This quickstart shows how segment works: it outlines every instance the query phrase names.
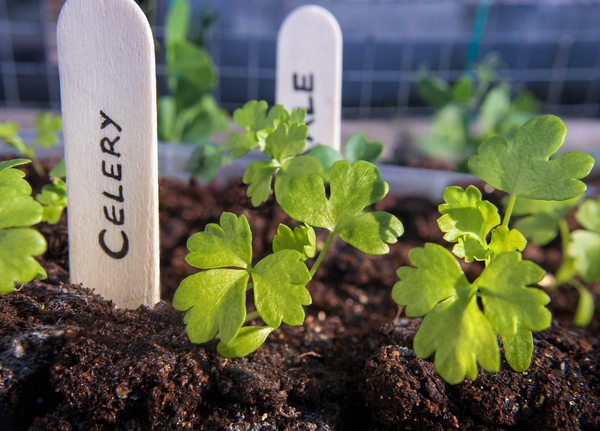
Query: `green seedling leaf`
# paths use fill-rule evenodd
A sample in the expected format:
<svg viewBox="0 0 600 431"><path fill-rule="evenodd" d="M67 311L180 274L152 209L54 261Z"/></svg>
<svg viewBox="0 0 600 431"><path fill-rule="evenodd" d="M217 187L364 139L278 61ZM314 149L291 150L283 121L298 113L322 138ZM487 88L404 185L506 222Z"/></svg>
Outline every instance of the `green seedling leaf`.
<svg viewBox="0 0 600 431"><path fill-rule="evenodd" d="M270 159L278 161L280 165L285 158L297 156L304 150L305 144L305 140L308 135L308 127L304 124L293 123L289 126L281 122L274 132L269 134L265 140L265 146L263 151Z"/></svg>
<svg viewBox="0 0 600 431"><path fill-rule="evenodd" d="M345 150L346 159L352 164L358 160L362 160L374 163L382 153L385 147L382 143L376 142L369 142L364 135L358 133L354 133L347 139Z"/></svg>
<svg viewBox="0 0 600 431"><path fill-rule="evenodd" d="M455 103L448 103L436 113L432 121L428 135L419 142L419 148L424 151L427 155L441 159L447 159L455 161L460 160L465 157L466 147L469 141L467 132L464 122L464 107L460 106Z"/></svg>
<svg viewBox="0 0 600 431"><path fill-rule="evenodd" d="M524 251L527 241L523 235L516 229L511 230L506 226L497 226L492 232L491 240L489 246L490 251L496 256L505 252Z"/></svg>
<svg viewBox="0 0 600 431"><path fill-rule="evenodd" d="M495 372L500 369L500 361L496 337L489 322L478 307L475 295L463 295L459 293L459 296L453 296L439 303L424 319L419 330L415 336L413 344L415 353L419 358L426 358L435 352L435 366L437 371L444 380L451 384L457 384L462 382L467 375L473 381L477 376L477 362L485 370Z"/></svg>
<svg viewBox="0 0 600 431"><path fill-rule="evenodd" d="M575 215L576 220L586 229L593 231L600 234L600 197L595 200L586 200L580 207L577 211Z"/></svg>
<svg viewBox="0 0 600 431"><path fill-rule="evenodd" d="M384 254L389 252L388 243L395 243L404 230L401 222L394 216L381 212L358 215L365 207L379 201L387 194L389 187L384 181L380 181L380 171L369 162L361 161L355 162L352 166L346 161L337 161L331 169L331 197L327 199L323 180L319 175L305 176L296 176L290 180L287 195L279 200L285 212L293 218L312 226L325 228L338 235L345 241L366 253L373 254Z"/></svg>
<svg viewBox="0 0 600 431"><path fill-rule="evenodd" d="M343 155L338 151L329 146L323 145L317 145L310 150L308 154L316 159L319 163L322 168L321 176L327 183L330 179L330 172L331 168L336 161L340 160L344 160Z"/></svg>
<svg viewBox="0 0 600 431"><path fill-rule="evenodd" d="M580 275L587 282L594 282L600 280L600 265L597 263L600 262L600 234L596 232L584 230L576 230L571 233L571 241L568 247L568 255L573 261L573 267L576 273Z"/></svg>
<svg viewBox="0 0 600 431"><path fill-rule="evenodd" d="M266 202L270 195L272 178L279 167L271 161L255 161L250 164L243 177L244 184L249 184L247 192L247 196L251 198L252 204L256 207L260 205L261 203Z"/></svg>
<svg viewBox="0 0 600 431"><path fill-rule="evenodd" d="M217 347L217 350L220 355L225 358L240 358L248 355L262 345L268 336L275 328L258 326L242 327L237 336L227 344L220 342Z"/></svg>
<svg viewBox="0 0 600 431"><path fill-rule="evenodd" d="M167 59L167 73L180 79L185 81L199 91L204 92L210 90L215 84L217 77L216 69L209 54L204 49L184 40L173 42L169 47L170 52Z"/></svg>
<svg viewBox="0 0 600 431"><path fill-rule="evenodd" d="M303 175L308 176L315 174L322 175L322 168L319 162L313 157L308 155L306 156L297 156L286 161L279 170L276 177L274 190L276 199L280 204L288 193L289 191L288 185L291 179L297 176Z"/></svg>
<svg viewBox="0 0 600 431"><path fill-rule="evenodd" d="M206 226L205 231L192 235L187 242L187 247L191 252L186 257L186 262L195 267L202 269L209 269L223 267L237 267L246 269L250 267L252 258L252 236L248 222L244 215L238 217L231 213L226 212L221 215L220 226L212 223Z"/></svg>
<svg viewBox="0 0 600 431"><path fill-rule="evenodd" d="M62 212L67 206L66 183L58 178L54 178L54 183L43 186L40 194L35 197L37 201L42 204L43 208L42 221L46 221L50 224L56 224L60 219Z"/></svg>
<svg viewBox="0 0 600 431"><path fill-rule="evenodd" d="M452 97L455 101L459 102L463 102L467 101L472 98L475 94L474 84L472 79L468 76L462 76L452 87Z"/></svg>
<svg viewBox="0 0 600 431"><path fill-rule="evenodd" d="M439 245L427 242L423 248L413 248L408 255L415 268L409 267L400 267L397 272L400 281L393 286L392 297L399 305L406 306L406 315L410 317L418 317L426 315L440 302L456 294L458 290L469 289L470 285L455 258L446 249Z"/></svg>
<svg viewBox="0 0 600 431"><path fill-rule="evenodd" d="M212 270L196 273L184 279L175 293L173 300L173 307L182 311L187 310L184 321L187 326L187 333L191 343L202 343L212 340L218 333L223 342L227 344L235 338L243 324L246 316L245 300L246 296L246 287L249 277L248 271L234 269L212 269Z"/></svg>
<svg viewBox="0 0 600 431"><path fill-rule="evenodd" d="M551 200L563 200L573 198L586 190L586 185L578 180L589 174L594 164L593 158L587 154L576 152L567 153L552 160L548 160L562 145L566 131L565 125L558 117L547 115L534 118L523 125L517 133L512 150L505 139L497 136L488 139L479 146L478 154L469 159L470 171L493 187L504 191L515 197L525 197L530 199Z"/></svg>
<svg viewBox="0 0 600 431"><path fill-rule="evenodd" d="M0 293L4 293L12 291L15 283L27 283L36 277L43 270L37 262L32 256L41 255L46 251L46 242L42 234L35 230L19 228L21 229L0 229ZM0 206L4 203L3 197L0 197Z"/></svg>
<svg viewBox="0 0 600 431"><path fill-rule="evenodd" d="M288 249L295 250L301 253L301 261L303 262L310 258L315 257L316 251L316 236L313 228L307 225L295 228L293 231L284 224L280 224L278 228L277 233L273 241L273 252Z"/></svg>
<svg viewBox="0 0 600 431"><path fill-rule="evenodd" d="M266 101L249 101L240 109L236 109L233 116L234 120L237 124L249 133L234 133L230 135L225 144L225 149L231 151L231 158L240 158L261 143L265 145L264 140L266 134L261 132L270 129L274 129L282 122L289 120L289 116L282 105L274 105L267 114L268 105ZM295 120L298 114L295 114Z"/></svg>
<svg viewBox="0 0 600 431"><path fill-rule="evenodd" d="M439 206L438 210L443 215L438 220L438 224L440 228L445 234L444 239L450 242L457 242L459 238L464 238L465 235L469 234L484 244L486 243L486 238L490 231L501 222L500 216L496 207L488 201L483 201L481 193L475 186L469 186L465 191L461 187L453 186L446 188L443 196L446 203Z"/></svg>
<svg viewBox="0 0 600 431"><path fill-rule="evenodd" d="M309 272L305 265L301 260L302 254L295 250L286 249L277 252L261 260L251 272L254 285L254 297L257 310L262 318L271 328L278 328L282 321L290 325L301 325L304 321L304 311L301 305L310 305L312 301L309 293L305 286L311 279Z"/></svg>
<svg viewBox="0 0 600 431"><path fill-rule="evenodd" d="M186 261L197 268L209 270L194 274L184 279L174 295L173 304L176 309L187 312L184 320L190 340L195 343L202 343L213 339L219 332L221 340L226 344L235 338L243 324L246 316L245 302L247 282L250 274L247 270L251 264L252 256L251 244L252 240L251 232L245 215L238 217L231 213L223 213L220 220L220 226L216 224L208 224L204 231L194 234L189 238L187 246L191 253L186 256ZM243 269L223 269L223 267L237 267Z"/></svg>
<svg viewBox="0 0 600 431"><path fill-rule="evenodd" d="M30 226L41 221L43 210L41 205L30 196L20 193L15 188L7 187L0 187L0 229L11 227L21 227Z"/></svg>
<svg viewBox="0 0 600 431"><path fill-rule="evenodd" d="M157 109L158 139L162 141L176 142L180 141L180 137L175 133L175 127L177 116L177 105L174 97L170 96L163 96L158 98L157 105Z"/></svg>
<svg viewBox="0 0 600 431"><path fill-rule="evenodd" d="M56 133L62 130L62 120L60 116L54 116L48 111L44 111L37 115L34 120L34 125L37 131L36 142L43 148L47 148L55 145L58 141L58 137Z"/></svg>
<svg viewBox="0 0 600 431"><path fill-rule="evenodd" d="M17 137L20 129L18 123L17 123L13 121L8 121L5 123L0 123L0 139L4 139L8 138Z"/></svg>
<svg viewBox="0 0 600 431"><path fill-rule="evenodd" d="M14 159L7 161L0 161L0 187L9 187L15 189L17 193L29 196L32 191L31 187L27 181L23 179L25 177L25 173L18 169L12 169L13 167L31 163L31 160L23 159Z"/></svg>
<svg viewBox="0 0 600 431"><path fill-rule="evenodd" d="M446 82L436 77L424 75L419 81L417 86L419 93L427 105L432 106L439 109L446 105L452 98L450 91Z"/></svg>
<svg viewBox="0 0 600 431"><path fill-rule="evenodd" d="M525 238L540 246L546 245L556 237L559 229L559 223L571 209L577 206L584 196L581 195L574 198L561 201L545 201L517 198L512 214L516 216L526 215L527 216L516 221L514 226L516 230L522 233ZM506 207L508 203L508 199L503 199L503 205Z"/></svg>
<svg viewBox="0 0 600 431"><path fill-rule="evenodd" d="M545 274L544 270L531 261L522 261L520 252L506 252L499 255L489 263L475 283L481 293L485 313L497 333L504 337L514 337L517 332L517 327L524 331L540 331L550 326L551 320L551 314L545 306L551 300L543 291L525 286L541 281Z"/></svg>
<svg viewBox="0 0 600 431"><path fill-rule="evenodd" d="M481 106L480 115L482 129L484 130L484 135L490 136L489 135L497 132L499 123L510 113L510 87L507 85L498 85L489 91Z"/></svg>
<svg viewBox="0 0 600 431"><path fill-rule="evenodd" d="M590 292L583 286L574 286L577 288L579 295L579 299L573 322L576 326L584 327L590 324L594 314L595 310L594 298Z"/></svg>
<svg viewBox="0 0 600 431"><path fill-rule="evenodd" d="M486 260L491 256L491 252L487 244L481 242L481 241L470 234L466 234L463 238L459 238L457 244L453 248L452 252L457 256L465 259L465 261L469 263L475 261L473 260L482 261Z"/></svg>
<svg viewBox="0 0 600 431"><path fill-rule="evenodd" d="M189 4L188 0L176 0L172 6L170 7L166 18L165 31L165 44L168 46L178 42L186 41L189 30L189 16L190 18Z"/></svg>
<svg viewBox="0 0 600 431"><path fill-rule="evenodd" d="M49 177L54 178L64 179L66 176L65 158L61 158L55 165L48 173Z"/></svg>
<svg viewBox="0 0 600 431"><path fill-rule="evenodd" d="M513 337L503 337L503 342L506 360L514 371L518 372L522 372L528 369L531 363L533 350L533 339L531 331L524 329L517 325L517 331Z"/></svg>

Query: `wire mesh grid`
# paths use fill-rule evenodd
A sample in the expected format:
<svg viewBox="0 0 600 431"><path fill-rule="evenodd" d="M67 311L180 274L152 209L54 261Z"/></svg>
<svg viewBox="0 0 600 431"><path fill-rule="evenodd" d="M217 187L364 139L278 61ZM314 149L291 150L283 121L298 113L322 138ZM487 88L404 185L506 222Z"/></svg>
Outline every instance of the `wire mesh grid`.
<svg viewBox="0 0 600 431"><path fill-rule="evenodd" d="M330 10L340 23L344 40L342 99L344 118L377 118L430 112L418 95L414 82L423 66L442 79L453 82L464 73L468 55L476 35L479 61L491 52L499 52L503 63L499 74L511 83L514 93L530 88L541 102L542 111L559 115L586 117L600 117L600 4L588 1L462 1L324 0L320 1L286 0L191 0L194 11L208 6L218 10L220 17L212 30L208 47L219 70L220 79L214 94L221 105L231 111L251 99L263 99L274 104L277 32L285 16L295 8L308 3L321 5ZM62 0L0 0L0 106L11 108L27 107L59 109L60 97L56 60L55 23ZM155 2L156 14L152 24L158 45L162 43L164 19L168 5L168 0L144 0ZM166 93L165 70L159 51L157 69L160 95ZM482 5L488 6L480 35L472 31Z"/></svg>

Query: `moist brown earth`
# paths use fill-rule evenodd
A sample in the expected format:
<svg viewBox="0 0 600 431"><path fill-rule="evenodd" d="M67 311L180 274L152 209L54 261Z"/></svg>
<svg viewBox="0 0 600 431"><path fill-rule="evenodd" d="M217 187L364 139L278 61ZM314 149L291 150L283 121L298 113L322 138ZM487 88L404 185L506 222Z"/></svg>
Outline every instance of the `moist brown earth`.
<svg viewBox="0 0 600 431"><path fill-rule="evenodd" d="M68 284L68 249L65 214L57 226L39 225L50 246L41 260L50 277L44 282L31 282L17 291L0 296L0 423L5 430L388 430L600 430L599 313L585 330L571 324L577 301L576 291L567 287L551 292L552 327L534 335L533 365L524 373L513 372L503 359L500 373L479 372L477 379L452 386L445 383L435 371L432 359L417 359L411 345L421 320L405 317L390 297L398 267L409 264L408 251L429 241L443 243L436 221L439 216L436 206L423 199L387 197L373 209L391 211L401 219L407 231L387 256L364 255L336 238L327 259L308 286L314 303L306 308L306 324L296 327L281 325L257 351L242 359L223 359L216 353L216 341L196 346L187 339L182 313L172 308L171 299L182 278L198 271L184 262L187 237L219 219L223 210L247 215L253 234L254 263L268 254L279 222L297 227L271 199L257 210L251 206L240 183L221 191L164 177L160 182L162 300L158 305L134 310L118 309L86 287ZM557 240L544 250L529 244L523 256L551 271L560 264L560 245ZM482 271L481 265L473 264L462 267L471 281ZM600 310L600 283L590 286ZM498 203L497 194L487 194L486 198ZM318 232L318 241L324 242L326 234Z"/></svg>

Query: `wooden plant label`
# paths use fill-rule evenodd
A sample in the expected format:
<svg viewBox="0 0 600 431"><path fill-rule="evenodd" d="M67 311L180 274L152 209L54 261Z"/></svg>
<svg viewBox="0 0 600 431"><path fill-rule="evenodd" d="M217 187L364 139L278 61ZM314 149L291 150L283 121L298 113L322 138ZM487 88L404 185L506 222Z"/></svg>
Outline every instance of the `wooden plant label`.
<svg viewBox="0 0 600 431"><path fill-rule="evenodd" d="M159 281L158 170L157 148L155 60L153 38L147 19L133 0L68 0L61 11L57 29L60 82L67 178L69 250L71 281L91 288L120 307L135 308L142 304L153 305L160 300Z"/></svg>
<svg viewBox="0 0 600 431"><path fill-rule="evenodd" d="M309 127L309 136L307 140L307 148L317 145L328 145L339 151L340 147L342 55L342 35L338 23L332 14L324 8L314 5L306 5L296 9L287 16L279 31L277 45L276 102L283 105L290 111L295 107L307 109L306 123Z"/></svg>

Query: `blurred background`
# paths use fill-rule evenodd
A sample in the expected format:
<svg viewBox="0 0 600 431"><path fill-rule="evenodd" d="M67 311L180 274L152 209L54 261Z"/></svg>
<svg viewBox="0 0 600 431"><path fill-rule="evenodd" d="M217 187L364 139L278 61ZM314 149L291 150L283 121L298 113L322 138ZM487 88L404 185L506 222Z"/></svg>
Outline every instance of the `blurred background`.
<svg viewBox="0 0 600 431"><path fill-rule="evenodd" d="M342 115L345 120L343 137L358 129L371 130L372 138L400 144L409 133L402 120L409 118L417 135L425 133L430 120L418 121L440 112L440 108L418 84L424 77L449 89L466 74L478 82L477 66L493 58L491 84L504 83L510 101L525 93L537 103L532 111L580 120L582 139L593 142L599 131L595 121L600 115L600 3L591 1L482 0L478 1L338 0L318 1L284 0L190 0L191 40L208 51L218 71L218 78L210 91L219 106L230 113L251 99L262 99L273 105L275 92L276 40L278 30L287 13L304 4L318 4L330 10L339 22L343 35ZM23 112L47 109L58 112L60 108L58 70L56 62L56 22L63 0L0 0L0 121L9 117L18 121ZM167 12L174 2L166 0L143 0L138 2L148 17L154 32L157 48L158 96L170 94L163 37ZM482 105L483 98L472 103Z"/></svg>

